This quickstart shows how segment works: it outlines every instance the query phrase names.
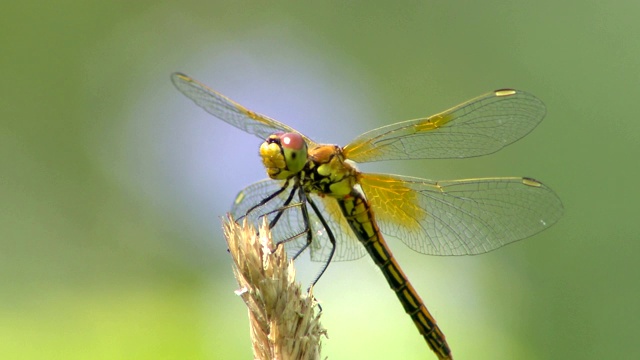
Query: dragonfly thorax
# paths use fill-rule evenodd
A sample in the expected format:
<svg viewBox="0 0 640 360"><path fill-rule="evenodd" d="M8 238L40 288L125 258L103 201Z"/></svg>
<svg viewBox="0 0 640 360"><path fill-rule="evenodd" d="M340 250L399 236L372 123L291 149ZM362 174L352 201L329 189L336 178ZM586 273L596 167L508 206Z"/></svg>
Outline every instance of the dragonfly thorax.
<svg viewBox="0 0 640 360"><path fill-rule="evenodd" d="M349 195L357 182L357 170L346 161L341 148L335 145L320 145L309 150L307 163L304 169L304 176L301 180L306 191L341 198Z"/></svg>

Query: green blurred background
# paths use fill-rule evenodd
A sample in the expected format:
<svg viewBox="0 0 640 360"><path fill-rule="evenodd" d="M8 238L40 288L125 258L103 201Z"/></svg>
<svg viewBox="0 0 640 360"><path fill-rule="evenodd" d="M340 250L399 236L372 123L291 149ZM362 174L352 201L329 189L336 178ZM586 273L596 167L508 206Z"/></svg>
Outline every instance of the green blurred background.
<svg viewBox="0 0 640 360"><path fill-rule="evenodd" d="M250 108L285 122L320 141L343 144L368 129L397 121L428 115L496 88L513 87L534 93L548 105L547 119L528 137L494 155L473 159L369 164L365 169L439 179L491 176L532 176L545 182L562 197L567 212L557 225L538 236L482 256L453 258L420 256L396 241L390 244L442 328L457 359L639 359L639 190L640 118L637 105L640 81L639 3L629 1L589 2L526 1L394 2L338 2L310 5L295 2L128 2L34 1L2 4L0 117L0 359L251 359L245 306L233 292L236 287L219 225L237 190L265 176L257 155L258 140L206 114L181 95L169 82L169 73L182 70ZM331 265L315 292L324 305L323 321L331 339L324 341L324 354L331 359L435 359L370 259ZM303 260L297 268L314 273L317 265Z"/></svg>

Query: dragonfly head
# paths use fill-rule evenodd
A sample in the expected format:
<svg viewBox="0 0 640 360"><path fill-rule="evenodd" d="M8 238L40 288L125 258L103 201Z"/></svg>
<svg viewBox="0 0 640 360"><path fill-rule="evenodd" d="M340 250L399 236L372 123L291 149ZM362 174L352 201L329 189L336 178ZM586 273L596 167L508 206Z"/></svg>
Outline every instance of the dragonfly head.
<svg viewBox="0 0 640 360"><path fill-rule="evenodd" d="M307 161L307 144L299 133L277 133L269 136L260 147L260 155L264 165L270 178L275 179L286 179L300 172L304 167Z"/></svg>

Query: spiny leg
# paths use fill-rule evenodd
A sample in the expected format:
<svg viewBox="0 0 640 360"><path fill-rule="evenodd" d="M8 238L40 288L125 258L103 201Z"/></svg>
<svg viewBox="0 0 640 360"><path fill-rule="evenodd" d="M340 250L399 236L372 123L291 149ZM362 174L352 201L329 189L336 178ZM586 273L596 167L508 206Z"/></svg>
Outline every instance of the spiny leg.
<svg viewBox="0 0 640 360"><path fill-rule="evenodd" d="M312 282L309 288L313 287L317 283L328 267L334 256L336 249L336 240L334 235L330 227L327 223L321 212L311 198L306 198L305 196L307 202L309 203L325 229L328 237L331 244L331 250L328 259L324 263L323 267L315 278Z"/></svg>
<svg viewBox="0 0 640 360"><path fill-rule="evenodd" d="M267 203L272 200L283 192L289 187L289 183L290 179L287 179L281 188L270 195L263 199L257 204L248 209L245 213L245 214L240 217L236 220L236 222L241 220L246 217L252 212L258 208L263 206ZM292 196L291 194L289 198L293 197Z"/></svg>
<svg viewBox="0 0 640 360"><path fill-rule="evenodd" d="M297 191L303 192L302 188L297 184L295 184L289 195L281 207L280 207L260 216L267 216L276 213L276 216L269 222L269 228L272 229L276 226L279 220L286 210L291 209L296 207L300 207L303 215L303 220L305 225L303 230L296 234L290 236L286 239L277 241L276 246L293 240L307 233L307 244L293 256L294 261L307 247L310 242L311 232L308 222L308 215L306 212L306 207L304 203L300 202L292 204L291 203L296 192Z"/></svg>
<svg viewBox="0 0 640 360"><path fill-rule="evenodd" d="M313 239L313 235L310 224L308 210L306 206L308 199L305 192L301 186L298 191L299 197L299 202L303 220L304 226L304 230L297 235L300 236L306 232L307 240L304 246L296 252L293 256L293 260L295 260L310 246Z"/></svg>
<svg viewBox="0 0 640 360"><path fill-rule="evenodd" d="M285 202L284 202L282 206L277 209L277 213L275 217L271 220L269 224L269 228L272 229L277 223L286 209L288 209L297 189L300 187L296 184L291 191Z"/></svg>

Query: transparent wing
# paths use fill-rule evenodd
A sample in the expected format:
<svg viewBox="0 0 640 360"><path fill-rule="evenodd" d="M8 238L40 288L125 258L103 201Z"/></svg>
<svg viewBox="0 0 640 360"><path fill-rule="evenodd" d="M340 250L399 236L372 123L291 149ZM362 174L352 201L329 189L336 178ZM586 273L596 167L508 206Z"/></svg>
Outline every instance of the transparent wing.
<svg viewBox="0 0 640 360"><path fill-rule="evenodd" d="M307 144L311 147L317 143L290 127L266 116L254 112L246 108L194 79L182 73L172 73L171 79L176 88L187 97L193 101L207 112L224 121L244 131L257 136L263 140L277 132L292 132L299 133L307 142Z"/></svg>
<svg viewBox="0 0 640 360"><path fill-rule="evenodd" d="M471 100L441 113L429 117L401 122L378 128L361 135L343 149L346 157L357 162L364 162L399 159L414 159L461 158L479 156L493 153L523 137L535 128L545 115L546 109L543 103L532 95L522 91L505 89L492 92Z"/></svg>
<svg viewBox="0 0 640 360"><path fill-rule="evenodd" d="M366 251L353 234L339 208L335 199L309 194L308 197L316 204L336 239L336 252L332 261L342 261L358 259L365 255ZM236 219L246 214L249 209L280 189L285 182L266 179L255 183L242 190L238 195L231 210L232 215ZM301 206L296 193L292 202L292 206L286 208L277 223L271 230L274 242L284 241L304 232L304 223ZM327 262L331 249L331 244L326 230L311 207L307 205L313 237L312 242L308 249L312 261ZM255 225L260 224L262 220L262 216L266 216L270 220L276 216L277 210L281 209L292 191L290 187L263 206L248 214L247 219ZM285 243L285 248L289 256L295 255L307 242L306 233Z"/></svg>
<svg viewBox="0 0 640 360"><path fill-rule="evenodd" d="M467 255L484 253L518 240L524 239L550 227L562 216L563 208L561 201L552 190L536 180L528 178L490 178L444 181L434 181L416 178L376 174L361 174L361 187L371 205L383 234L398 238L411 248L421 253L435 255Z"/></svg>

